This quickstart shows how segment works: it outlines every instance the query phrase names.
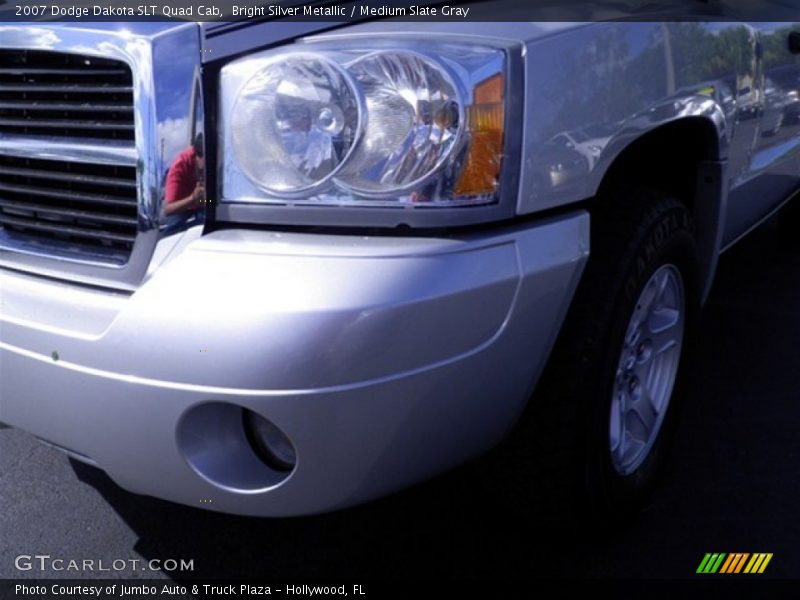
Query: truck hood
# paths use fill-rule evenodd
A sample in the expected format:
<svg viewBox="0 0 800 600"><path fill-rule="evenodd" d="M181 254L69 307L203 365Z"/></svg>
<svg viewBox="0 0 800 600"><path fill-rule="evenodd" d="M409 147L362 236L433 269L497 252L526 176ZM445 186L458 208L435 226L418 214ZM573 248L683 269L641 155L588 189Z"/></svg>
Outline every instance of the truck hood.
<svg viewBox="0 0 800 600"><path fill-rule="evenodd" d="M365 17L347 22L295 22L284 19L258 18L232 22L201 22L204 42L203 59L208 62L262 48L295 38L327 32L337 28L348 27L348 33L385 33L412 28L421 34L429 30L441 31L443 27L452 27L453 33L472 36L490 35L485 26L489 21L497 27L503 21L503 28L493 27L493 33L502 32L501 37L529 42L599 21L630 20L656 21L661 20L674 20L678 10L681 16L717 13L721 15L722 6L717 4L717 0L588 0L535 0L523 3L518 0L417 0L413 5L436 7L440 10L446 5L469 9L468 19L454 18L447 22L440 16L433 20L426 20L422 17ZM386 0L381 3L374 1L368 3L369 7L401 7L408 9L411 3L397 0ZM348 12L353 5L357 15L363 3L342 4L333 0L322 0L311 4L315 6L337 5L344 6ZM760 0L759 4L778 5L791 0ZM293 6L310 4L302 0L290 0L280 5Z"/></svg>
<svg viewBox="0 0 800 600"><path fill-rule="evenodd" d="M491 33L485 30L487 24L471 20L451 21L405 21L389 18L365 18L348 22L294 21L268 19L221 23L215 22L199 23L203 33L203 61L207 63L217 61L302 37L330 33L347 27L347 34L375 34L408 33L410 29L422 35L429 31L439 34L449 29L454 34L472 36L487 36L529 41L576 27L585 26L586 22L554 22L546 20L538 23L503 23L495 22L490 24ZM484 6L495 5L491 2L479 3ZM487 15L486 19L498 20ZM419 1L418 6L426 3Z"/></svg>

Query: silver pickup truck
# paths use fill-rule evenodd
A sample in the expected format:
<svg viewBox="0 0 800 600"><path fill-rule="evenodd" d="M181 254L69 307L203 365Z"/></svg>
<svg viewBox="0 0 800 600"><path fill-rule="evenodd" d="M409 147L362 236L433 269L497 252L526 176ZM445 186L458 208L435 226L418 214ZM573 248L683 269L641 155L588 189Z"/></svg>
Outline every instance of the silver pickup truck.
<svg viewBox="0 0 800 600"><path fill-rule="evenodd" d="M684 21L609 20L604 22L454 23L373 21L350 25L312 22L0 24L0 420L104 470L125 489L203 508L255 516L303 515L360 503L427 478L492 449L512 431L513 493L523 504L538 493L554 504L576 500L613 516L633 508L654 481L683 392L695 320L712 283L718 255L785 204L800 185L800 25L699 19Z"/></svg>

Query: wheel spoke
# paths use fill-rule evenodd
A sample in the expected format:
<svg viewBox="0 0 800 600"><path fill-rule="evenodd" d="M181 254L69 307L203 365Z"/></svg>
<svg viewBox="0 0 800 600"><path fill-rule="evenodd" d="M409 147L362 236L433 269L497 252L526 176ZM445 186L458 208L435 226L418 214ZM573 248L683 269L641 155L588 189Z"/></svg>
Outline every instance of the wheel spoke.
<svg viewBox="0 0 800 600"><path fill-rule="evenodd" d="M660 296L661 291L658 282L654 279L649 282L647 286L643 291L637 303L637 311L641 311L641 314L648 314Z"/></svg>
<svg viewBox="0 0 800 600"><path fill-rule="evenodd" d="M621 440L621 428L619 416L619 411L612 410L609 427L609 432L610 448L613 454L618 452Z"/></svg>
<svg viewBox="0 0 800 600"><path fill-rule="evenodd" d="M658 275L657 286L658 284L658 290L656 300L658 304L664 304L664 297L669 287L671 275L668 271L661 271Z"/></svg>
<svg viewBox="0 0 800 600"><path fill-rule="evenodd" d="M646 364L640 367L638 375L646 390L653 390L654 381L657 377L658 373L657 366L656 366L659 359L658 355L654 354L652 359Z"/></svg>
<svg viewBox="0 0 800 600"><path fill-rule="evenodd" d="M625 394L619 391L612 403L609 434L610 432L611 451L621 456L623 452L625 429L625 413L626 409Z"/></svg>
<svg viewBox="0 0 800 600"><path fill-rule="evenodd" d="M652 400L652 397L647 387L643 386L638 399L631 403L631 413L635 415L643 429L644 436L641 440L647 441L650 435L653 430L658 417L658 411Z"/></svg>
<svg viewBox="0 0 800 600"><path fill-rule="evenodd" d="M623 444L624 451L621 455L621 459L625 462L629 462L635 459L636 456L641 452L645 445L645 442L633 436L630 432L626 432L625 440Z"/></svg>
<svg viewBox="0 0 800 600"><path fill-rule="evenodd" d="M653 334L657 334L674 328L680 321L681 314L679 310L667 307L661 307L653 310L648 317L647 322L648 330Z"/></svg>
<svg viewBox="0 0 800 600"><path fill-rule="evenodd" d="M665 352L676 346L681 335L681 331L676 322L675 324L656 332L651 331L649 339L652 341L652 353L654 357L664 353Z"/></svg>
<svg viewBox="0 0 800 600"><path fill-rule="evenodd" d="M642 333L641 322L637 321L632 321L629 326L626 335L625 342L628 347L633 347L640 341Z"/></svg>
<svg viewBox="0 0 800 600"><path fill-rule="evenodd" d="M620 436L617 440L616 446L612 449L612 453L618 460L622 460L624 456L626 448L625 439L628 434L625 430L620 430Z"/></svg>

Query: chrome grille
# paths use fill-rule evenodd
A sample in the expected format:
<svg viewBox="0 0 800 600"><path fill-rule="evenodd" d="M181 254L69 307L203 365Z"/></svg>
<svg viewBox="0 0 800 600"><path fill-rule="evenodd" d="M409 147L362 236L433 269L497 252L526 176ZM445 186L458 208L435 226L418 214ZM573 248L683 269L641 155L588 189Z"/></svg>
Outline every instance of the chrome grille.
<svg viewBox="0 0 800 600"><path fill-rule="evenodd" d="M0 223L6 236L17 236L43 247L70 247L86 253L105 257L112 262L125 262L133 247L137 232L136 168L50 160L42 160L0 155Z"/></svg>
<svg viewBox="0 0 800 600"><path fill-rule="evenodd" d="M135 291L153 265L153 257L161 238L175 231L162 215L164 180L177 150L190 143L194 124L203 120L193 112L195 90L199 91L200 31L189 24L159 25L129 22L123 30L116 23L51 23L40 21L33 26L12 27L0 35L0 118L12 123L0 123L0 269L8 268L72 282ZM176 47L187 60L176 60Z"/></svg>
<svg viewBox="0 0 800 600"><path fill-rule="evenodd" d="M127 140L134 140L133 85L131 69L125 62L90 56L34 50L0 49L0 133L42 135L58 137Z"/></svg>

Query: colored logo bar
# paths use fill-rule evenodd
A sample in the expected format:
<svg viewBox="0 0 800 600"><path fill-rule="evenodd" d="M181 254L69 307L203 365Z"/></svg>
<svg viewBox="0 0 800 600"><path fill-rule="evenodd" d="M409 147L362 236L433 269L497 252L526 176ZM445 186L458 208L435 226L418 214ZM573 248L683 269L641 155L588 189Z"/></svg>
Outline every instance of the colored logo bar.
<svg viewBox="0 0 800 600"><path fill-rule="evenodd" d="M767 566L773 557L773 553L706 553L696 571L699 574L737 574L742 573L749 574L764 573Z"/></svg>

